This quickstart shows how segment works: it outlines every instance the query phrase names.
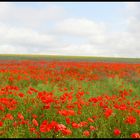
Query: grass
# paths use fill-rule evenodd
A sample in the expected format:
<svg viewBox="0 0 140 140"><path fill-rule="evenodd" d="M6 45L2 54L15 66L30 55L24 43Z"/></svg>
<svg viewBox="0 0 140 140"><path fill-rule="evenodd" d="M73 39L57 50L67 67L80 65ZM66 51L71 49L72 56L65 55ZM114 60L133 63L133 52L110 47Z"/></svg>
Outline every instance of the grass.
<svg viewBox="0 0 140 140"><path fill-rule="evenodd" d="M135 63L140 63L140 58L129 58L113 57L105 57L89 56L71 56L55 55L43 55L29 54L31 55L25 54L0 54L0 60L13 60L11 59L16 60L52 60L50 61L54 60L53 61L57 60L62 61L89 61L93 62L91 61L96 62L120 62Z"/></svg>

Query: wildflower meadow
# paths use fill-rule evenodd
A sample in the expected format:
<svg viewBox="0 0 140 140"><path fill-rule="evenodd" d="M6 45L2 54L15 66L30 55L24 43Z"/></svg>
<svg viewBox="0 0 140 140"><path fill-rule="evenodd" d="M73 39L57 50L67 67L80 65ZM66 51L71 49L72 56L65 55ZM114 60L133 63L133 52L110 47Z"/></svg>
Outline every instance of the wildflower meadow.
<svg viewBox="0 0 140 140"><path fill-rule="evenodd" d="M32 60L0 60L0 138L140 138L140 64L129 63L109 62L95 62L83 61L79 62L73 61L62 61Z"/></svg>

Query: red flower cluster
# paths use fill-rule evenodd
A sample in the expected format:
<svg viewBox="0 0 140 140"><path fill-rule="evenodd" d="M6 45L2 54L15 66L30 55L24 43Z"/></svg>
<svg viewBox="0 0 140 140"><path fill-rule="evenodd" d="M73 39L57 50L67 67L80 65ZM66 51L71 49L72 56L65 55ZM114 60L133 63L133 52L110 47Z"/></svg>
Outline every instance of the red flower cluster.
<svg viewBox="0 0 140 140"><path fill-rule="evenodd" d="M128 116L125 121L126 123L131 124L131 125L136 123L136 118L132 116Z"/></svg>

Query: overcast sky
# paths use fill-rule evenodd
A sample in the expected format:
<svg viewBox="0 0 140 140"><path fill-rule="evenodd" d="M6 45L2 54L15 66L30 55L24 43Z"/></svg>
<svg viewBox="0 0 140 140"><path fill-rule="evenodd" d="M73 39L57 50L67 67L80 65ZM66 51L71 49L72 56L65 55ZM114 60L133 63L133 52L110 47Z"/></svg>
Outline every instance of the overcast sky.
<svg viewBox="0 0 140 140"><path fill-rule="evenodd" d="M140 2L0 2L0 54L35 54L64 55L99 56L122 57L140 57Z"/></svg>

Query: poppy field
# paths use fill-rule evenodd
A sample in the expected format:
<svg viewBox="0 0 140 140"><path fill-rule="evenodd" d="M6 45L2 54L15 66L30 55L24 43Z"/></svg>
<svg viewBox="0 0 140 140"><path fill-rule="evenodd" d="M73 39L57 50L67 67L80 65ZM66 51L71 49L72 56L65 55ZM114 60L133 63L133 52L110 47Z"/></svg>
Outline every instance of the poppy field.
<svg viewBox="0 0 140 140"><path fill-rule="evenodd" d="M73 61L58 61L36 60L0 60L0 138L140 138L140 63L136 64L132 63L106 62L95 62L83 61L79 62Z"/></svg>

